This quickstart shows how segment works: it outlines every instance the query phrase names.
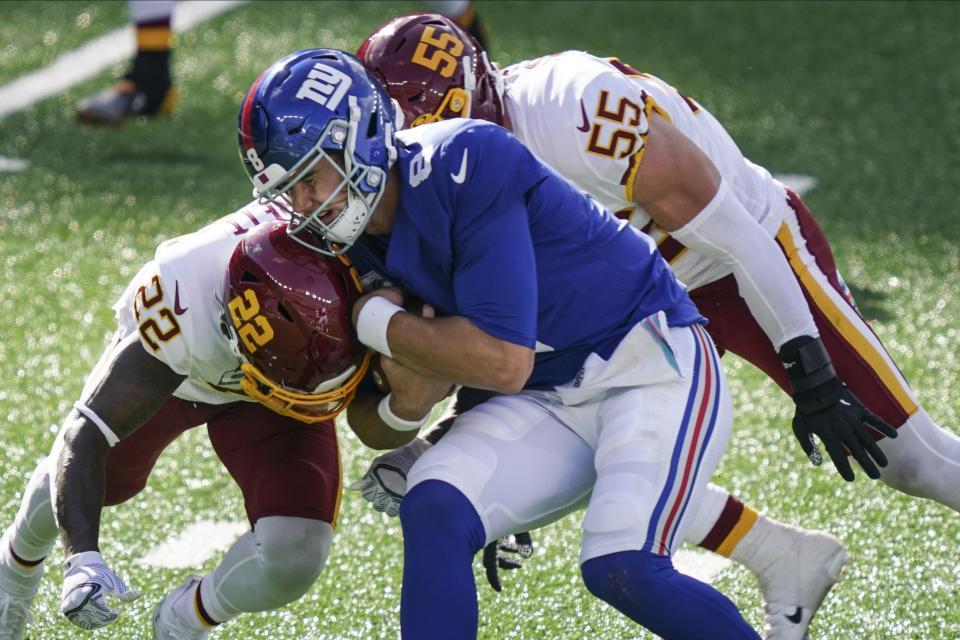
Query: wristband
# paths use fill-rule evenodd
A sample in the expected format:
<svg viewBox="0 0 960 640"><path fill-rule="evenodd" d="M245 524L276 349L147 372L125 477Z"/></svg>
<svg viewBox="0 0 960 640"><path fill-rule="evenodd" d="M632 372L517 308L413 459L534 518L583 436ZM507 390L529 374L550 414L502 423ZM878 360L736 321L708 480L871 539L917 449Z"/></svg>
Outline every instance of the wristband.
<svg viewBox="0 0 960 640"><path fill-rule="evenodd" d="M403 419L395 415L391 410L389 404L391 394L387 394L380 402L378 406L378 414L382 421L394 430L401 431L415 431L420 429L427 421L429 417L429 413L419 420L412 421Z"/></svg>
<svg viewBox="0 0 960 640"><path fill-rule="evenodd" d="M367 300L361 309L357 321L357 332L360 342L372 349L388 357L392 357L387 338L387 330L390 320L394 314L403 311L403 308L380 296L374 296Z"/></svg>
<svg viewBox="0 0 960 640"><path fill-rule="evenodd" d="M98 551L86 551L73 554L64 561L63 566L63 571L65 574L80 566L85 566L98 563L105 564L101 555Z"/></svg>

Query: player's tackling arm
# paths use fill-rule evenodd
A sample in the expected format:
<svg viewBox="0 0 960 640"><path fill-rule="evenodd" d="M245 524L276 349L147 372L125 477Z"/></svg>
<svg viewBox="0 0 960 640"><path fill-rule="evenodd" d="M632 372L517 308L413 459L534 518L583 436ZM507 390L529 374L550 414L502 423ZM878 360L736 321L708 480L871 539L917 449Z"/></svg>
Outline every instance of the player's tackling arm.
<svg viewBox="0 0 960 640"><path fill-rule="evenodd" d="M81 552L98 550L99 525L105 490L105 464L107 452L112 445L106 434L90 417L97 416L119 441L129 435L154 414L176 389L184 378L145 350L135 333L108 350L98 367L99 378L83 402L85 410L72 412L63 431L64 444L57 460L55 482L55 513L67 557Z"/></svg>
<svg viewBox="0 0 960 640"><path fill-rule="evenodd" d="M805 453L815 465L823 461L812 435L820 437L841 476L850 482L854 476L845 452L846 448L871 478L879 478L878 466L886 466L886 459L866 425L892 438L897 434L890 426L872 414L846 389L834 370L797 280L778 244L748 213L709 159L691 141L655 113L651 116L644 155L633 184L634 198L661 227L694 251L731 266L741 295L778 352L790 378L797 410L793 423L794 432Z"/></svg>
<svg viewBox="0 0 960 640"><path fill-rule="evenodd" d="M779 246L746 210L710 160L696 145L664 119L654 112L650 117L644 154L633 184L634 200L645 209L653 221L697 253L716 259L732 268L741 294L762 327L778 350L788 341L801 336L815 337L819 334L802 292Z"/></svg>

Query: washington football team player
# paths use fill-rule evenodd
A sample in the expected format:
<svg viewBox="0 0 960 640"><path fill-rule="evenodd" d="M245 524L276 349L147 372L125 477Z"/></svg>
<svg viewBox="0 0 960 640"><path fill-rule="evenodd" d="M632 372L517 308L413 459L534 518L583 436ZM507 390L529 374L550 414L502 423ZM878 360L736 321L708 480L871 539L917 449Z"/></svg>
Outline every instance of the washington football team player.
<svg viewBox="0 0 960 640"><path fill-rule="evenodd" d="M52 450L33 472L17 515L4 534L0 548L0 639L22 639L48 555L60 533L65 547L61 611L76 626L93 630L116 621L120 613L107 599L128 602L139 597L111 568L98 549L101 507L126 502L142 491L161 452L186 430L205 423L212 446L242 492L250 529L236 540L210 574L194 576L168 594L156 609L152 627L156 640L201 640L213 628L245 612L271 610L298 599L317 580L328 558L341 498L341 471L334 417L348 407L368 367L370 353L357 341L349 313L361 290L356 273L345 259L324 257L289 238L283 215L270 205L253 203L195 232L164 242L131 281L115 306L118 328L59 433ZM361 440L377 449L398 446L411 436L386 427L360 397L352 424ZM398 384L394 395L401 394L412 385Z"/></svg>

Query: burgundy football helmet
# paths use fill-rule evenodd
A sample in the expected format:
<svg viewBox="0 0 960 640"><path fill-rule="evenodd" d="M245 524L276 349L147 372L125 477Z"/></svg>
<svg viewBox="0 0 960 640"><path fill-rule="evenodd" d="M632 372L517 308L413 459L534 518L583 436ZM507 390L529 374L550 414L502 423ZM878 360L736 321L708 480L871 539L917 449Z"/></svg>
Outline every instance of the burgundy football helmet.
<svg viewBox="0 0 960 640"><path fill-rule="evenodd" d="M476 40L453 20L439 14L411 14L390 21L372 33L358 49L357 56L385 87L390 96L397 101L405 116L404 127L410 127L455 117L470 117L503 124L502 83L499 75Z"/></svg>
<svg viewBox="0 0 960 640"><path fill-rule="evenodd" d="M229 262L223 285L224 327L243 362L241 386L245 393L276 412L309 423L330 420L347 407L368 367L371 355L357 339L351 319L351 310L362 289L358 275L346 258L321 255L290 238L285 223L277 221L261 225L248 233L236 247Z"/></svg>

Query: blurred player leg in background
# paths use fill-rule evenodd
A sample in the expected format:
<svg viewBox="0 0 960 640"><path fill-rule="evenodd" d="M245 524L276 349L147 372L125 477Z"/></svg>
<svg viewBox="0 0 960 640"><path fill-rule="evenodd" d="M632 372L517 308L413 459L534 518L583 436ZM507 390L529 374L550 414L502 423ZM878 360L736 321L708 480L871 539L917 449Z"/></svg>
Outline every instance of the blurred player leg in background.
<svg viewBox="0 0 960 640"><path fill-rule="evenodd" d="M489 32L485 24L477 14L471 0L424 0L427 10L444 15L456 21L474 37L485 50L489 51Z"/></svg>
<svg viewBox="0 0 960 640"><path fill-rule="evenodd" d="M83 123L102 125L119 125L127 118L142 115L149 116L172 113L177 99L176 90L172 83L170 61L172 39L171 22L174 0L128 0L128 8L131 21L135 24L137 51L130 67L122 79L111 87L80 102L76 109L77 118Z"/></svg>

